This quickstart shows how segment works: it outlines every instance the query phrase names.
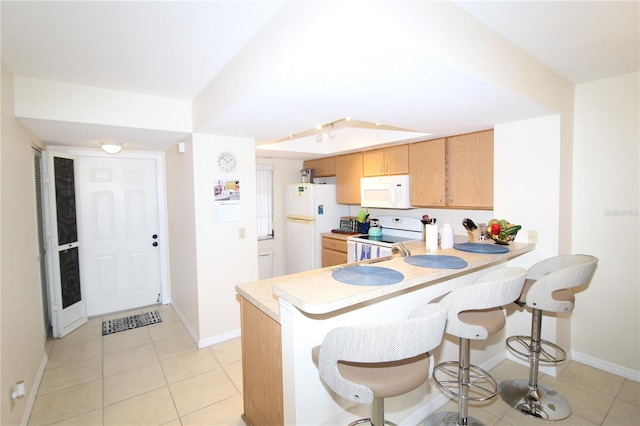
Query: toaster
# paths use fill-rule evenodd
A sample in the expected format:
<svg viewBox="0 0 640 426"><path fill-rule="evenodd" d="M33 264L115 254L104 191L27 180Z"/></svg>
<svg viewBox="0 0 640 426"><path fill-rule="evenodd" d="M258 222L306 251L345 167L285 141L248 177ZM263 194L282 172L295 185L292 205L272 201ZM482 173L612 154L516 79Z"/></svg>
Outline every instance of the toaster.
<svg viewBox="0 0 640 426"><path fill-rule="evenodd" d="M356 216L344 216L340 218L340 231L343 232L347 233L354 232L358 232L359 224Z"/></svg>

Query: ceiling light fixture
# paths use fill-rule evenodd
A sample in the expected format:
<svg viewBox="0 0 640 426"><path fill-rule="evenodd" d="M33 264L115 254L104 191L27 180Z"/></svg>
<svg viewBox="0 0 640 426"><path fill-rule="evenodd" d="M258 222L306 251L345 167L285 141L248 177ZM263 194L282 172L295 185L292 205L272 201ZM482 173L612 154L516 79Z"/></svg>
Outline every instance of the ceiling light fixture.
<svg viewBox="0 0 640 426"><path fill-rule="evenodd" d="M332 123L331 123L328 128L327 134L330 139L333 139L335 136L334 128L334 124Z"/></svg>
<svg viewBox="0 0 640 426"><path fill-rule="evenodd" d="M103 151L109 154L113 155L117 154L121 151L122 147L122 143L116 143L110 142L108 143L101 143L101 147Z"/></svg>
<svg viewBox="0 0 640 426"><path fill-rule="evenodd" d="M315 137L317 143L321 143L323 140L323 135L321 131L319 130L316 135L316 139Z"/></svg>

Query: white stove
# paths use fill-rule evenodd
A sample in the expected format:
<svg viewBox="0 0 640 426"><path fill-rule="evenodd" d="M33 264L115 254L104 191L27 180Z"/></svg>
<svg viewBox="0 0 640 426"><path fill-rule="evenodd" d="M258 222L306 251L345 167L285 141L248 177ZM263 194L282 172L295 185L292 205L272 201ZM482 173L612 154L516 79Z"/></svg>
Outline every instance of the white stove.
<svg viewBox="0 0 640 426"><path fill-rule="evenodd" d="M382 228L382 237L369 237L368 235L347 237L347 259L349 263L391 255L394 246L398 245L402 242L422 239L422 234L423 226L420 219L396 216L378 216L379 223Z"/></svg>

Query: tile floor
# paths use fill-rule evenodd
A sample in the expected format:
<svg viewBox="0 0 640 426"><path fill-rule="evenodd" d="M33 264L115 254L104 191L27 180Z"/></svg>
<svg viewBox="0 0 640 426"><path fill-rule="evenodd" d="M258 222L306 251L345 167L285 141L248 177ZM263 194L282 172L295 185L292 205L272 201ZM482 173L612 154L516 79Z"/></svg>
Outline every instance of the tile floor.
<svg viewBox="0 0 640 426"><path fill-rule="evenodd" d="M47 341L49 361L40 385L28 425L245 425L240 416L243 412L240 338L199 350L170 306L165 304L92 319L80 328L61 339ZM102 320L122 317L156 309L161 313L162 323L102 337Z"/></svg>
<svg viewBox="0 0 640 426"><path fill-rule="evenodd" d="M169 305L153 307L92 319L85 325L62 339L50 340L47 344L49 360L29 421L29 425L225 425L234 426L245 425L241 419L242 405L241 351L239 339L199 350ZM552 423L560 425L640 425L640 384L572 361L557 378L542 374L540 383L557 390L572 404L573 412L568 419ZM471 405L468 413L488 425L540 425L548 423L526 417L511 409L497 397L487 403ZM155 309L160 311L163 323L106 336L100 334L103 319L123 317ZM527 368L508 359L490 373L499 381L509 378L528 378ZM451 402L440 411L457 411L457 403Z"/></svg>

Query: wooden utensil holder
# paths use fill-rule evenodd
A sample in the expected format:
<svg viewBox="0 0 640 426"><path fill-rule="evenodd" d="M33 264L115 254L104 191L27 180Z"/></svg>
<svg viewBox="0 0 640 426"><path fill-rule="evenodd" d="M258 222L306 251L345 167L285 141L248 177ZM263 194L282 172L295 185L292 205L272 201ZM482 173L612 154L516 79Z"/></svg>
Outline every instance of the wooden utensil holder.
<svg viewBox="0 0 640 426"><path fill-rule="evenodd" d="M476 242L481 241L481 238L480 238L482 234L480 228L478 228L472 231L467 231L469 238L469 242Z"/></svg>

